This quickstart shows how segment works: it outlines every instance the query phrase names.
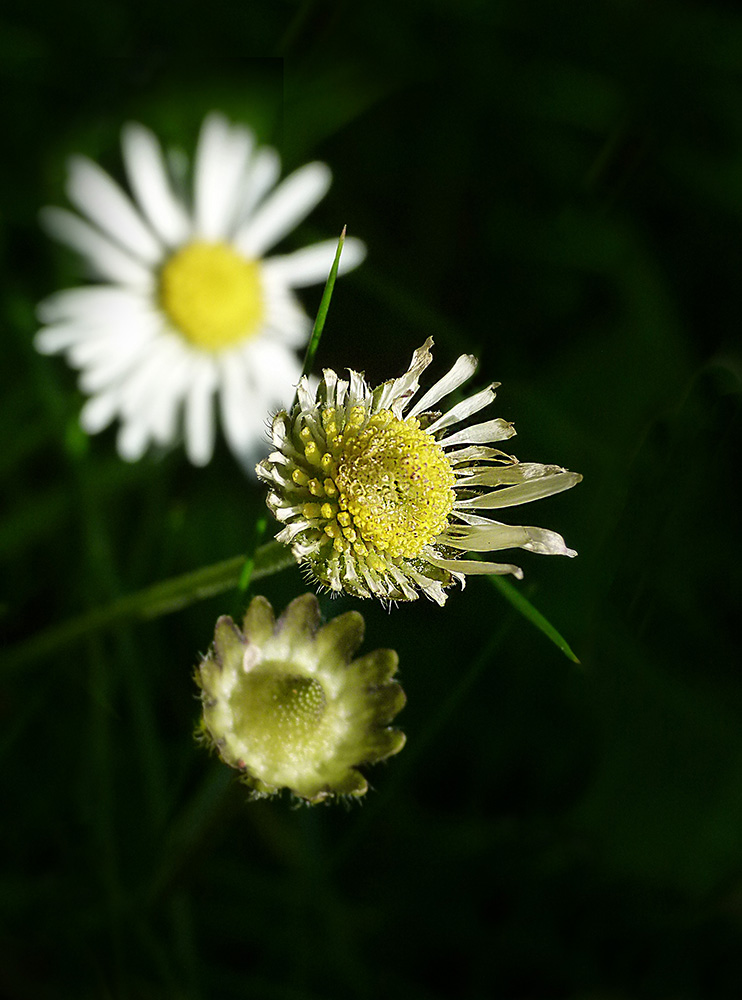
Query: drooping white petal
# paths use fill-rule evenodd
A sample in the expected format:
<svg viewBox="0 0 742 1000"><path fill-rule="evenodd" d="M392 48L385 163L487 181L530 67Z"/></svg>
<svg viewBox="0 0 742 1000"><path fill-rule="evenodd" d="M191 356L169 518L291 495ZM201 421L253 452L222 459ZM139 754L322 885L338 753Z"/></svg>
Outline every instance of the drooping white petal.
<svg viewBox="0 0 742 1000"><path fill-rule="evenodd" d="M520 547L535 553L545 555L562 555L572 558L577 556L576 550L568 548L562 536L556 532L536 527L528 527L529 542Z"/></svg>
<svg viewBox="0 0 742 1000"><path fill-rule="evenodd" d="M74 156L69 160L66 192L73 205L111 239L128 251L132 255L150 265L158 263L162 257L162 247L123 191L100 166L86 157Z"/></svg>
<svg viewBox="0 0 742 1000"><path fill-rule="evenodd" d="M298 404L302 410L309 410L313 407L315 399L315 394L310 388L307 376L302 376L299 381L297 388L297 398Z"/></svg>
<svg viewBox="0 0 742 1000"><path fill-rule="evenodd" d="M493 442L507 439L515 435L515 430L512 424L500 418L496 418L490 421L470 426L441 439L437 442L444 447L450 447L456 445L473 443L475 444Z"/></svg>
<svg viewBox="0 0 742 1000"><path fill-rule="evenodd" d="M434 565L455 574L457 573L469 575L500 575L511 574L518 579L523 579L523 572L521 568L510 564L501 564L482 561L458 560L451 560L428 556L428 561Z"/></svg>
<svg viewBox="0 0 742 1000"><path fill-rule="evenodd" d="M437 382L418 400L410 411L409 416L415 416L430 409L441 399L452 392L472 376L478 365L477 359L471 355L462 355L456 361L450 371Z"/></svg>
<svg viewBox="0 0 742 1000"><path fill-rule="evenodd" d="M127 123L122 130L122 146L124 163L129 183L141 210L152 228L167 246L174 247L187 239L191 226L190 221L183 205L173 192L159 143L152 131L137 123Z"/></svg>
<svg viewBox="0 0 742 1000"><path fill-rule="evenodd" d="M465 467L460 469L454 468L455 473L463 475L468 471L466 466L473 461L483 460L500 462L508 465L517 463L517 459L501 450L479 445L473 445L447 452L447 458L453 467L465 463Z"/></svg>
<svg viewBox="0 0 742 1000"><path fill-rule="evenodd" d="M69 246L84 257L99 276L120 284L127 285L143 289L152 287L153 282L151 270L74 214L64 209L53 207L48 207L41 210L41 220L44 227L50 235Z"/></svg>
<svg viewBox="0 0 742 1000"><path fill-rule="evenodd" d="M364 403L370 394L369 388L362 374L349 369L349 386L347 402L348 406Z"/></svg>
<svg viewBox="0 0 742 1000"><path fill-rule="evenodd" d="M446 530L437 538L437 542L446 546L464 551L486 552L524 546L530 541L529 529L521 526L505 525L490 521L489 525L469 526L450 524Z"/></svg>
<svg viewBox="0 0 742 1000"><path fill-rule="evenodd" d="M466 488L470 486L492 486L520 484L525 482L554 476L568 471L561 467L536 463L522 463L515 461L507 465L469 467L460 471L461 477L457 483L458 487Z"/></svg>
<svg viewBox="0 0 742 1000"><path fill-rule="evenodd" d="M406 566L406 572L415 582L426 596L442 607L446 604L447 596L440 582L431 579L418 572L411 564Z"/></svg>
<svg viewBox="0 0 742 1000"><path fill-rule="evenodd" d="M213 453L215 425L213 406L213 396L216 383L216 374L212 363L203 358L204 363L197 367L185 400L184 426L185 446L189 459L194 465L201 466L208 464Z"/></svg>
<svg viewBox="0 0 742 1000"><path fill-rule="evenodd" d="M435 433L451 425L466 419L486 406L493 401L496 395L493 385L460 402L427 427L428 433Z"/></svg>
<svg viewBox="0 0 742 1000"><path fill-rule="evenodd" d="M314 244L290 254L270 257L264 261L262 266L289 287L294 288L302 287L326 281L332 265L337 248L337 240L328 240L321 243ZM366 246L360 239L350 237L345 240L339 263L338 274L344 274L358 266L366 257Z"/></svg>
<svg viewBox="0 0 742 1000"><path fill-rule="evenodd" d="M513 547L522 548L537 554L575 556L576 552L568 547L560 534L549 530L531 526L514 526L478 518L476 524L472 524L473 518L465 518L470 522L470 526L452 524L438 537L442 544L465 551L493 551Z"/></svg>
<svg viewBox="0 0 742 1000"><path fill-rule="evenodd" d="M495 509L530 502L568 489L581 481L582 475L559 469L560 470L532 479L469 499L456 501L456 508L487 509ZM459 486L471 485L472 480L466 480L457 484Z"/></svg>
<svg viewBox="0 0 742 1000"><path fill-rule="evenodd" d="M194 166L194 226L196 234L201 238L215 242L228 237L235 222L242 182L253 145L252 134L245 128L231 127L223 114L211 113L204 121L199 139Z"/></svg>
<svg viewBox="0 0 742 1000"><path fill-rule="evenodd" d="M373 391L375 410L390 409L400 418L410 398L417 392L419 386L419 377L432 361L431 349L434 343L432 337L428 337L422 346L414 351L409 368L405 374L397 378L384 383Z"/></svg>
<svg viewBox="0 0 742 1000"><path fill-rule="evenodd" d="M265 200L235 235L234 244L247 258L259 258L301 222L325 195L331 183L331 172L324 163L314 162L300 168L283 181Z"/></svg>

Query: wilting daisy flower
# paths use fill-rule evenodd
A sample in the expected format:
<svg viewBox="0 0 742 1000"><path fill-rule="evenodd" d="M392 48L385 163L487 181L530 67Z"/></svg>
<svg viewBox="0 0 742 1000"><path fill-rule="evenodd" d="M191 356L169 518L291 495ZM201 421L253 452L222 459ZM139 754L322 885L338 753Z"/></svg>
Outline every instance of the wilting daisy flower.
<svg viewBox="0 0 742 1000"><path fill-rule="evenodd" d="M199 666L195 677L202 690L202 732L227 764L237 769L257 796L271 795L285 788L311 803L336 795L362 796L369 786L357 766L380 761L402 750L405 734L387 725L405 704L405 694L393 678L398 662L395 651L378 649L355 660L351 659L364 638L364 619L353 610L320 627L319 605L313 593L294 599L276 622L270 603L263 596L252 599L240 630L227 615L218 619L212 648Z"/></svg>
<svg viewBox="0 0 742 1000"><path fill-rule="evenodd" d="M215 431L214 399L216 395L226 440L240 460L252 463L264 452L264 414L290 401L301 370L294 350L305 342L311 325L293 289L326 280L335 252L335 240L316 244L286 255L264 256L323 198L332 180L328 166L318 162L307 164L276 186L280 168L276 150L256 146L252 132L212 112L203 123L195 155L192 198L178 195L156 136L140 124L127 124L122 131L123 159L130 195L93 161L81 156L71 158L66 192L80 215L61 208L44 208L42 220L49 233L83 255L99 284L62 291L41 302L37 312L44 326L34 342L41 353L63 353L80 374L79 387L90 396L81 413L81 424L88 433L97 433L119 417L118 449L123 458L136 461L151 443L168 446L182 431L188 456L195 465L206 465L212 455ZM366 253L360 240L347 239L341 261L340 272L356 267Z"/></svg>
<svg viewBox="0 0 742 1000"><path fill-rule="evenodd" d="M493 520L480 512L526 503L573 487L582 477L557 466L521 462L491 445L515 434L512 424L498 418L452 430L494 400L497 382L453 406L443 415L432 409L473 374L478 361L466 354L408 410L421 374L431 361L431 337L414 354L407 373L372 390L361 375L351 370L349 382L327 369L315 395L304 377L299 384L297 403L290 412L279 411L272 424L275 451L257 467L258 476L271 485L267 503L275 517L287 526L275 537L291 546L295 556L324 587L362 597L376 596L384 600L414 600L420 591L443 606L446 599L444 588L470 574L512 574L522 578L522 571L515 565L459 558L464 552L491 552L517 547L541 554L575 555L559 534L542 528L508 525Z"/></svg>

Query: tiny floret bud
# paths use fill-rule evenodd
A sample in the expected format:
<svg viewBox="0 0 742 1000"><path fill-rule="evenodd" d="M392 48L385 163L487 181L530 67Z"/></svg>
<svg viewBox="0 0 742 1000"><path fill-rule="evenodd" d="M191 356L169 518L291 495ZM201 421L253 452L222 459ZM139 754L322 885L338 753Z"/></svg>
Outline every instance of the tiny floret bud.
<svg viewBox="0 0 742 1000"><path fill-rule="evenodd" d="M393 678L399 660L393 650L377 650L353 660L364 634L364 618L353 610L320 627L319 603L312 593L293 600L276 621L270 603L263 597L253 598L240 629L227 615L218 620L212 647L195 672L202 699L202 731L225 763L238 770L256 797L270 796L285 788L307 803L316 803L334 796L362 796L369 786L357 767L377 762L401 751L405 741L404 733L388 725L405 704L405 693Z"/></svg>

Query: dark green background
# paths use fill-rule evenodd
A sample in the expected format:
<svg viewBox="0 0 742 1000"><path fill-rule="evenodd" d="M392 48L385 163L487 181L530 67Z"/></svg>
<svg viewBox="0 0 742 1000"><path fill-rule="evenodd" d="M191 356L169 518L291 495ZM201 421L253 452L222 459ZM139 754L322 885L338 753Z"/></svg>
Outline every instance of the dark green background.
<svg viewBox="0 0 742 1000"><path fill-rule="evenodd" d="M33 353L34 303L81 278L78 263L39 233L38 206L63 202L64 157L84 151L120 177L119 128L132 117L191 151L203 113L217 106L280 148L287 171L315 157L330 163L336 176L329 197L285 243L287 249L348 229L368 242L368 262L337 285L317 364L364 369L374 382L401 372L425 336L435 336L437 376L465 349L483 358L475 384L501 380L495 411L519 428L512 450L523 460L555 462L585 474L576 490L511 512L515 520L560 530L581 555L574 562L522 554L523 591L564 634L583 662L579 669L511 609L486 580L476 579L442 609L424 601L392 610L347 599L320 602L328 617L357 606L367 616L366 648L396 647L409 704L399 719L409 738L402 755L368 772L373 788L362 805L293 809L288 799L252 804L226 768L190 738L199 712L191 673L220 613L240 613L240 596L230 593L160 620L101 634L0 676L0 764L3 774L0 895L0 994L16 1000L118 998L305 1000L484 998L607 1000L740 997L742 964L742 683L736 629L740 608L740 275L742 271L742 17L733 3L456 1L358 4L261 0L227 10L201 6L57 5L32 18L20 5L0 22L2 330L2 486L3 636L9 645L124 593L246 550L263 500L222 445L207 470L191 469L180 449L128 467L117 458L112 430L88 441L75 426L82 400L65 362ZM306 588L292 569L259 587L279 608ZM321 292L310 288L302 298L311 313ZM262 59L228 57L236 46Z"/></svg>

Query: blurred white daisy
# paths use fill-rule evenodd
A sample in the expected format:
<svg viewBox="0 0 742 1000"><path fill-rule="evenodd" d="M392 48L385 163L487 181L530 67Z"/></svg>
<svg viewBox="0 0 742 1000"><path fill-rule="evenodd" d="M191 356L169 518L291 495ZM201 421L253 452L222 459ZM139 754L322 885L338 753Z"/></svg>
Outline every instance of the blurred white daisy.
<svg viewBox="0 0 742 1000"><path fill-rule="evenodd" d="M86 433L98 433L119 417L118 451L125 460L138 460L150 444L169 445L182 433L189 459L196 465L208 464L214 448L216 396L225 437L237 458L249 468L266 449L266 413L291 402L301 370L295 350L304 344L312 326L293 289L326 281L337 245L333 239L284 255L264 256L319 203L331 184L330 168L318 161L303 166L276 186L281 166L275 149L256 146L252 131L213 112L203 122L194 159L192 201L178 194L156 135L140 124L127 124L122 131L123 161L131 197L95 162L78 155L70 160L66 193L80 215L56 206L42 209L42 223L50 234L82 255L100 283L57 292L37 307L42 326L34 345L44 354L63 353L80 374L79 386L89 397L79 417ZM366 254L362 241L346 239L339 273L358 266Z"/></svg>

